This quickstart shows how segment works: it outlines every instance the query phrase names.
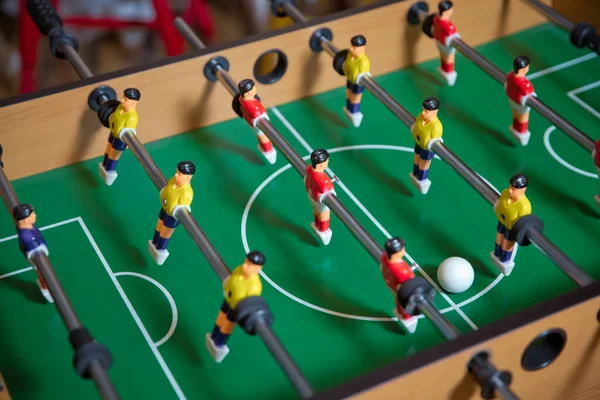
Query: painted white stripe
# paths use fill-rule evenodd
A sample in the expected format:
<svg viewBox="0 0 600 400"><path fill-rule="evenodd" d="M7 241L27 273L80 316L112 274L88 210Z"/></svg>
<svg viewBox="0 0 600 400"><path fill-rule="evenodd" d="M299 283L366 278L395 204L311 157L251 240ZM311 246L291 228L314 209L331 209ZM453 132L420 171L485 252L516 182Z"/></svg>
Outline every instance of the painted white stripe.
<svg viewBox="0 0 600 400"><path fill-rule="evenodd" d="M591 173L580 169L572 165L559 156L553 148L550 141L550 134L557 128L554 126L550 126L545 132L543 138L544 144L547 150L552 157L559 163L568 169L578 174L591 178L598 179L598 173Z"/></svg>
<svg viewBox="0 0 600 400"><path fill-rule="evenodd" d="M168 331L163 338L153 344L158 347L166 342L171 337L175 330L177 325L178 319L178 313L175 301L169 291L161 284L155 280L145 275L139 273L133 272L119 272L114 274L116 276L130 276L137 277L143 279L157 287L164 295L167 299L170 305L172 314L172 321L170 327Z"/></svg>
<svg viewBox="0 0 600 400"><path fill-rule="evenodd" d="M107 273L108 274L131 314L160 365L173 388L178 398L182 400L186 398L184 394L175 379L172 373L164 360L157 347L153 342L146 328L142 322L133 306L118 281L114 273L107 262L86 225L81 217L76 217L79 223L101 262L105 268Z"/></svg>
<svg viewBox="0 0 600 400"><path fill-rule="evenodd" d="M538 71L529 75L527 79L532 80L546 75L581 63L592 59L598 56L594 52L586 55L571 60L548 68L543 70Z"/></svg>
<svg viewBox="0 0 600 400"><path fill-rule="evenodd" d="M22 273L27 272L34 269L31 266L26 268L25 268L8 273L1 275L0 276L0 280L12 276Z"/></svg>
<svg viewBox="0 0 600 400"><path fill-rule="evenodd" d="M600 119L600 112L592 107L587 103L577 96L577 94L593 89L600 86L600 81L598 81L587 85L573 90L567 93L568 97L574 101L597 118Z"/></svg>
<svg viewBox="0 0 600 400"><path fill-rule="evenodd" d="M49 225L39 228L41 232L42 231L50 229L64 225L78 221L78 217L76 217ZM17 235L14 235L0 239L0 243L15 239L17 238Z"/></svg>
<svg viewBox="0 0 600 400"><path fill-rule="evenodd" d="M428 276L425 272L408 253L405 253L406 258L412 263L414 263L419 271L451 306L473 329L477 330L477 327L463 311L459 308L455 304L446 293L444 293L431 277ZM392 237L389 233L356 197L344 183L338 180L338 184L340 187L378 228L388 239ZM294 127L289 122L276 107L271 107L271 109L278 118L310 154L313 150ZM331 177L336 175L329 168L327 171Z"/></svg>

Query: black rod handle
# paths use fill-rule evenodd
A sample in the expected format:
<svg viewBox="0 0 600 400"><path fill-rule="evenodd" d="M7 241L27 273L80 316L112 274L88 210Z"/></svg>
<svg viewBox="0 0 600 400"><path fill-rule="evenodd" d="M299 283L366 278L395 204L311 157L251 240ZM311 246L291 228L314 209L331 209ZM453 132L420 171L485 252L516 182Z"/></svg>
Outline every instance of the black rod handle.
<svg viewBox="0 0 600 400"><path fill-rule="evenodd" d="M26 0L26 7L27 11L38 28L41 33L48 36L53 29L63 29L63 22L62 20L49 0Z"/></svg>

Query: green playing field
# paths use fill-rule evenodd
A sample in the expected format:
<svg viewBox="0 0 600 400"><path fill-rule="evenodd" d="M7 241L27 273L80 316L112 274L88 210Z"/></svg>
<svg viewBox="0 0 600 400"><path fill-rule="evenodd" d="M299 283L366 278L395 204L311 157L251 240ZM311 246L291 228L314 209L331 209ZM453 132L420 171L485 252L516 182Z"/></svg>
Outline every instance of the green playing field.
<svg viewBox="0 0 600 400"><path fill-rule="evenodd" d="M211 331L223 297L219 280L181 227L168 245L171 254L164 266L156 266L147 251L160 206L156 190L130 152L125 153L118 167L119 177L113 186L106 187L98 176L96 159L12 182L21 201L34 204L50 250L50 260L82 321L96 338L110 348L115 361L110 373L122 398L265 399L295 398L296 393L258 338L236 329L229 343L231 352L222 364L215 364L205 348L205 334ZM309 227L313 215L300 178L279 153L277 164L268 166L256 150L256 137L239 118L148 144L147 149L165 174L171 177L178 161L190 159L199 167L194 179L193 214L231 269L242 262L246 250L257 249L266 253L264 295L275 315L274 330L316 390L329 388L443 342L443 336L425 319L421 319L416 334L406 335L391 317L394 301L382 279L378 266L335 216L332 221L333 238L329 246L321 245ZM491 264L496 222L492 208L440 160L433 161L430 173L432 187L425 197L410 184L413 142L409 130L367 92L361 109L365 116L361 128L353 128L343 119L344 88L269 109L270 120L302 157L319 147L331 151L330 167L341 181L336 185L337 196L381 245L391 234L404 237L409 259L418 263L418 271L437 286L436 269L443 259L454 255L468 259L476 269L475 283L465 294L438 295L435 304L460 331L466 333L575 288L574 284L534 246L519 249L513 274L504 278ZM595 279L600 277L595 248L600 232L600 214L593 199L600 186L589 155L534 112L531 117L529 146L520 147L507 132L512 117L503 88L459 54L457 58L458 81L454 87L445 87L435 72L436 60L375 79L415 115L424 97L437 96L440 100L445 144L500 191L513 173L523 171L530 179L528 194L535 213L545 221L545 234ZM96 398L94 384L80 380L73 371L66 330L54 306L44 304L33 273L19 252L8 213L0 214L0 368L14 398L41 399L49 395L62 399ZM600 81L596 82L600 59L571 47L565 33L550 25L543 25L478 48L482 54L508 72L516 55L528 54L532 61L531 77L539 97L595 140L600 116ZM141 118L154 118L144 114L143 99L139 108Z"/></svg>

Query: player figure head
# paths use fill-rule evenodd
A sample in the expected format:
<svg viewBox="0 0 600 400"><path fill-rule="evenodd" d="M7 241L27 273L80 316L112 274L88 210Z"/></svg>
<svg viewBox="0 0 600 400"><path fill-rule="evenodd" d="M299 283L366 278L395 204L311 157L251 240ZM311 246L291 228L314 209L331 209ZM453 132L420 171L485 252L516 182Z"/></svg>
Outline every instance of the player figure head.
<svg viewBox="0 0 600 400"><path fill-rule="evenodd" d="M254 276L260 272L266 260L264 254L258 251L250 251L247 255L242 266L243 273L246 278Z"/></svg>
<svg viewBox="0 0 600 400"><path fill-rule="evenodd" d="M311 154L311 164L314 172L324 172L328 168L329 160L329 153L324 149L314 150Z"/></svg>
<svg viewBox="0 0 600 400"><path fill-rule="evenodd" d="M425 122L429 122L435 119L437 115L439 108L439 101L436 97L431 97L424 100L422 104L422 114Z"/></svg>
<svg viewBox="0 0 600 400"><path fill-rule="evenodd" d="M405 247L403 239L399 237L392 237L385 242L385 250L388 257L390 261L394 262L398 262L402 260L404 256L405 252Z"/></svg>
<svg viewBox="0 0 600 400"><path fill-rule="evenodd" d="M141 94L139 90L135 88L126 88L123 93L123 97L121 101L123 112L127 112L131 110L135 110L138 103L141 97Z"/></svg>
<svg viewBox="0 0 600 400"><path fill-rule="evenodd" d="M17 222L17 227L21 229L31 229L36 222L37 217L35 212L33 206L29 204L18 204L13 210L13 216Z"/></svg>
<svg viewBox="0 0 600 400"><path fill-rule="evenodd" d="M190 184L192 178L195 173L196 169L195 165L190 161L183 161L177 164L177 170L175 174L175 184L179 187Z"/></svg>
<svg viewBox="0 0 600 400"><path fill-rule="evenodd" d="M529 71L530 59L526 56L519 56L513 60L513 68L515 73L518 76L524 77Z"/></svg>
<svg viewBox="0 0 600 400"><path fill-rule="evenodd" d="M517 201L524 197L528 184L528 180L526 176L522 173L518 173L511 177L509 181L510 185L509 190L509 196L511 201Z"/></svg>
<svg viewBox="0 0 600 400"><path fill-rule="evenodd" d="M438 9L440 17L444 19L450 19L452 15L453 9L453 3L450 1L443 0L445 1L441 1L438 5Z"/></svg>
<svg viewBox="0 0 600 400"><path fill-rule="evenodd" d="M244 79L238 83L238 90L242 97L246 100L254 99L256 95L256 89L255 82L251 79Z"/></svg>
<svg viewBox="0 0 600 400"><path fill-rule="evenodd" d="M353 59L359 57L365 53L366 40L365 36L361 35L355 35L351 40L351 44L350 51L352 55Z"/></svg>

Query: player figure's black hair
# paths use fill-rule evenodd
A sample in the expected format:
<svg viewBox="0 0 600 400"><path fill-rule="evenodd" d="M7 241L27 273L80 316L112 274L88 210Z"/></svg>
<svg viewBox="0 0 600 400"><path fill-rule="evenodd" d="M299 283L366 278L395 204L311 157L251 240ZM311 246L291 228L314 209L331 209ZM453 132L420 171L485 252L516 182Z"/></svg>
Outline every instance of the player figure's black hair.
<svg viewBox="0 0 600 400"><path fill-rule="evenodd" d="M513 68L515 73L516 73L521 69L526 67L530 65L530 59L526 56L519 56L514 59L513 64Z"/></svg>
<svg viewBox="0 0 600 400"><path fill-rule="evenodd" d="M526 188L528 185L528 179L525 175L521 173L516 174L510 178L509 182L512 187L519 189Z"/></svg>
<svg viewBox="0 0 600 400"><path fill-rule="evenodd" d="M399 237L392 237L385 242L385 250L388 257L390 257L394 254L398 253L399 252L403 249L405 245L403 239Z"/></svg>
<svg viewBox="0 0 600 400"><path fill-rule="evenodd" d="M31 215L34 211L34 209L32 205L28 204L18 204L20 205L15 206L13 210L13 217L18 221L25 219Z"/></svg>
<svg viewBox="0 0 600 400"><path fill-rule="evenodd" d="M252 263L261 266L265 264L266 260L266 259L263 253L259 251L251 251L247 254L246 258Z"/></svg>
<svg viewBox="0 0 600 400"><path fill-rule="evenodd" d="M352 36L351 42L352 46L358 47L365 46L367 42L365 36L363 35L357 35L353 37Z"/></svg>
<svg viewBox="0 0 600 400"><path fill-rule="evenodd" d="M189 161L181 161L183 162L179 162L177 166L177 170L183 174L188 175L194 175L196 171L196 168L193 162Z"/></svg>
<svg viewBox="0 0 600 400"><path fill-rule="evenodd" d="M238 83L238 90L241 95L251 91L254 87L255 86L255 82L251 79L244 79Z"/></svg>
<svg viewBox="0 0 600 400"><path fill-rule="evenodd" d="M329 158L329 153L324 149L316 149L318 150L314 150L311 154L311 164L314 169L318 164L320 164L326 162Z"/></svg>
<svg viewBox="0 0 600 400"><path fill-rule="evenodd" d="M2 161L3 149L1 143L0 146L0 167L4 168L4 165Z"/></svg>
<svg viewBox="0 0 600 400"><path fill-rule="evenodd" d="M124 90L124 94L125 98L132 100L139 101L141 97L141 93L138 89L134 88L128 88Z"/></svg>
<svg viewBox="0 0 600 400"><path fill-rule="evenodd" d="M452 1L443 0L445 1L441 1L438 5L438 10L440 15L444 12L450 10L453 6L453 5Z"/></svg>
<svg viewBox="0 0 600 400"><path fill-rule="evenodd" d="M425 99L422 104L422 107L426 110L431 111L438 110L440 104L438 99L434 97L430 97L430 98Z"/></svg>

